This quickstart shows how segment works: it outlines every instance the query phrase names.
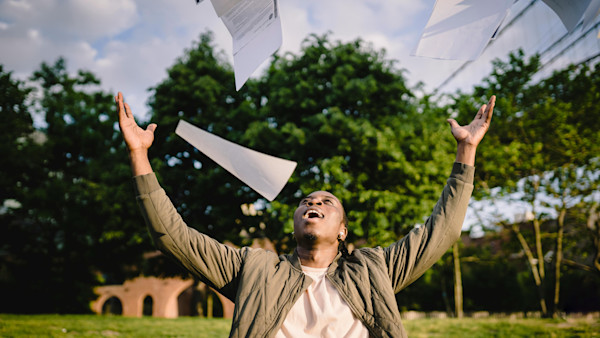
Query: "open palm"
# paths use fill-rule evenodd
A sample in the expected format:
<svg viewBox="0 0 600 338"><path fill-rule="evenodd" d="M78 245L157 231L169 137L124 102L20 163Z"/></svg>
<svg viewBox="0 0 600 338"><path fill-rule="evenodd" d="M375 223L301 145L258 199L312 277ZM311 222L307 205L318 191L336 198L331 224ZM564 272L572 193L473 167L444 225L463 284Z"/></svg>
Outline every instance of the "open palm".
<svg viewBox="0 0 600 338"><path fill-rule="evenodd" d="M447 119L451 126L451 132L458 143L462 143L474 146L477 146L481 141L489 128L492 116L496 97L492 96L487 104L482 105L474 119L469 125L461 126L453 119Z"/></svg>
<svg viewBox="0 0 600 338"><path fill-rule="evenodd" d="M154 132L157 126L156 124L150 124L145 130L138 126L135 120L128 104L123 102L123 96L121 92L114 98L118 108L119 124L124 139L130 151L143 150L147 150L151 145L154 139Z"/></svg>

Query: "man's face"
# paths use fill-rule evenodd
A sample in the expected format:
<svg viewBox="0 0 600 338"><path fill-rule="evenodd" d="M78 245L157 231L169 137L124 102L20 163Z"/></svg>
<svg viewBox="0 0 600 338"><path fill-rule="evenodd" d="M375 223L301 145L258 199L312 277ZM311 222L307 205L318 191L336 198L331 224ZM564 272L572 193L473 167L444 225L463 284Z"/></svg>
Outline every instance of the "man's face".
<svg viewBox="0 0 600 338"><path fill-rule="evenodd" d="M300 201L299 205L294 214L294 233L299 245L305 244L323 243L337 245L338 241L338 237L342 232L342 239L346 239L347 231L343 221L343 207L340 201L331 193L324 191L317 191L308 195Z"/></svg>

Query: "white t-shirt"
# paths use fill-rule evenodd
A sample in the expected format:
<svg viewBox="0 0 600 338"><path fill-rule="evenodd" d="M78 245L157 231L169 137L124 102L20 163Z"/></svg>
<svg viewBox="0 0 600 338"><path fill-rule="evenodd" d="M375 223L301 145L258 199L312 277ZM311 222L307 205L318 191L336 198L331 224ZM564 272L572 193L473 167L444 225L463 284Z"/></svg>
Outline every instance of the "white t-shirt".
<svg viewBox="0 0 600 338"><path fill-rule="evenodd" d="M313 282L292 307L280 329L275 336L276 338L328 337L334 338L343 337L349 338L370 337L367 328L352 313L350 308L340 295L338 291L326 277L327 268L314 268L302 266L303 272L312 278Z"/></svg>

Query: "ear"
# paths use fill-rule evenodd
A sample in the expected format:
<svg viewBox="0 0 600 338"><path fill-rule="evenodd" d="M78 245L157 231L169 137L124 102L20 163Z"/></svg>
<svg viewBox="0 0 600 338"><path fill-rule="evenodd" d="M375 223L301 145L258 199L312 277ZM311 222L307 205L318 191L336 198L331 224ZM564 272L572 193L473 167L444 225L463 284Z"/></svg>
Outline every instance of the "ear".
<svg viewBox="0 0 600 338"><path fill-rule="evenodd" d="M338 234L338 238L342 241L344 241L347 236L348 232L347 228L344 225L340 230Z"/></svg>

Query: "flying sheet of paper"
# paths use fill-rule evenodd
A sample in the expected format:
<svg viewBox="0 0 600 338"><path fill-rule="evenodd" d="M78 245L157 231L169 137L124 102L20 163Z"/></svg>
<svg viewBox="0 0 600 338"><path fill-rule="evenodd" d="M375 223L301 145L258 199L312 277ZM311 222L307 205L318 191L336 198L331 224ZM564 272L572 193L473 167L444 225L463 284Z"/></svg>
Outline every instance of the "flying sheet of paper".
<svg viewBox="0 0 600 338"><path fill-rule="evenodd" d="M231 9L244 0L211 0L211 2L219 18L225 14L231 10Z"/></svg>
<svg viewBox="0 0 600 338"><path fill-rule="evenodd" d="M411 55L453 60L475 60L482 52L506 16L514 0L437 0L432 13L417 45Z"/></svg>
<svg viewBox="0 0 600 338"><path fill-rule="evenodd" d="M222 20L232 37L233 46L234 69L236 90L239 90L256 69L282 45L282 32L277 0L211 0L217 14Z"/></svg>
<svg viewBox="0 0 600 338"><path fill-rule="evenodd" d="M185 121L180 120L174 132L213 160L218 164L271 202L284 187L296 167L297 163L295 162L271 156L239 145L205 131Z"/></svg>
<svg viewBox="0 0 600 338"><path fill-rule="evenodd" d="M543 2L551 8L558 16L567 30L571 33L577 25L581 20L583 16L590 4L591 0L543 0Z"/></svg>
<svg viewBox="0 0 600 338"><path fill-rule="evenodd" d="M600 0L592 0L586 11L583 16L583 28L581 29L585 30L593 23L595 18L599 15L600 15Z"/></svg>

